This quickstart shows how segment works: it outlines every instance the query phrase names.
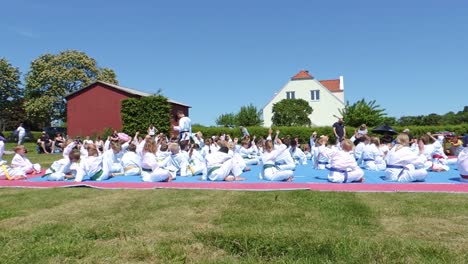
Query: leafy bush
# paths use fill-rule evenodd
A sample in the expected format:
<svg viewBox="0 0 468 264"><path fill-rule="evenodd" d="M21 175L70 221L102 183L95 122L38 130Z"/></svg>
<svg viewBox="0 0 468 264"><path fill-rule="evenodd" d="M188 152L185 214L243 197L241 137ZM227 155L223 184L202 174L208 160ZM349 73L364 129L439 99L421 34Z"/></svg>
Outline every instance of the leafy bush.
<svg viewBox="0 0 468 264"><path fill-rule="evenodd" d="M132 135L137 131L145 132L148 127L152 124L161 132L167 135L170 133L171 120L171 106L166 97L159 95L155 95L153 96L143 97L138 99L134 98L126 99L122 101L122 106L121 110L123 126L123 131L131 135Z"/></svg>

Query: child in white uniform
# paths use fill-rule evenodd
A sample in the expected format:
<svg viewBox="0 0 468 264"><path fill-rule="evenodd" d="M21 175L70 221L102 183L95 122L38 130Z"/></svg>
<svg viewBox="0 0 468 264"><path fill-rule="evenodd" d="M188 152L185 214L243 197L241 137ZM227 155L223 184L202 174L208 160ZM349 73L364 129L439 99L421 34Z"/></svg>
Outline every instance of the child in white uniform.
<svg viewBox="0 0 468 264"><path fill-rule="evenodd" d="M187 151L185 151L185 150L187 146L188 142L183 140L184 141L180 141L180 146L176 143L170 143L168 147L171 154L167 160L166 164L165 165L165 169L169 170L173 172L178 173L183 177L189 176L188 165L189 167L189 156Z"/></svg>
<svg viewBox="0 0 468 264"><path fill-rule="evenodd" d="M397 144L388 152L386 159L387 167L385 171L387 181L409 182L418 181L423 181L427 175L427 171L424 167L426 161L426 157L424 154L424 145L419 143L419 155L413 152L408 145L409 143L409 136L403 133L398 135L396 140Z"/></svg>
<svg viewBox="0 0 468 264"><path fill-rule="evenodd" d="M125 176L134 176L141 175L141 160L140 156L136 153L136 145L132 142L128 147L127 151L126 151L122 157L121 161Z"/></svg>
<svg viewBox="0 0 468 264"><path fill-rule="evenodd" d="M11 162L11 167L16 168L20 168L25 171L26 174L33 173L38 173L41 171L41 167L38 163L32 164L30 160L25 155L27 151L25 147L23 145L19 145L14 148L15 154Z"/></svg>
<svg viewBox="0 0 468 264"><path fill-rule="evenodd" d="M295 164L307 165L307 158L303 151L299 148L296 140L292 140L290 143L289 152L291 156L295 162Z"/></svg>
<svg viewBox="0 0 468 264"><path fill-rule="evenodd" d="M45 174L41 177L45 177L49 181L62 181L66 179L72 179L76 177L77 172L76 168L80 165L76 166L80 159L80 152L77 150L69 152L69 156L53 162L50 168L47 169Z"/></svg>
<svg viewBox="0 0 468 264"><path fill-rule="evenodd" d="M323 153L327 152L330 149L327 147L328 137L323 135L319 138L318 142L320 146L316 147L314 155L315 155L315 169L324 170L328 166L329 162L328 158Z"/></svg>
<svg viewBox="0 0 468 264"><path fill-rule="evenodd" d="M294 172L288 169L281 169L276 163L277 158L281 156L285 152L290 155L287 150L287 146L283 144L281 140L276 137L276 144L274 145L272 141L268 139L264 144L264 151L261 158L263 165L263 169L260 175L261 179L272 181L292 181Z"/></svg>
<svg viewBox="0 0 468 264"><path fill-rule="evenodd" d="M202 176L202 180L219 181L239 181L245 179L240 177L242 170L237 164L232 156L228 154L230 148L223 146L217 151L206 155L207 174Z"/></svg>
<svg viewBox="0 0 468 264"><path fill-rule="evenodd" d="M370 144L365 145L362 155L362 158L363 166L366 170L377 171L382 171L386 169L386 164L384 159L384 155L380 149L379 150L380 141L378 137L372 137L370 140Z"/></svg>
<svg viewBox="0 0 468 264"><path fill-rule="evenodd" d="M207 173L206 163L205 160L201 154L199 150L201 148L196 144L192 144L192 145L189 152L189 169L192 175L193 176L201 174L206 175Z"/></svg>
<svg viewBox="0 0 468 264"><path fill-rule="evenodd" d="M128 147L128 143L126 143L125 147L121 145L121 143L117 141L113 141L110 145L110 149L105 151L103 155L103 173L99 180L105 180L109 178L114 176L123 175L124 171L122 164L122 158L125 152Z"/></svg>
<svg viewBox="0 0 468 264"><path fill-rule="evenodd" d="M354 144L350 139L343 139L341 143L341 151L337 148L329 149L321 153L328 158L330 166L328 169L330 170L328 177L328 181L337 183L362 182L364 173L357 163L354 156L350 153L353 150Z"/></svg>
<svg viewBox="0 0 468 264"><path fill-rule="evenodd" d="M7 161L1 159L0 164L0 180L18 180L27 179L27 177L25 171L21 168L13 168L7 165Z"/></svg>
<svg viewBox="0 0 468 264"><path fill-rule="evenodd" d="M463 136L463 148L459 153L457 162L457 166L461 179L461 181L468 182L468 135Z"/></svg>
<svg viewBox="0 0 468 264"><path fill-rule="evenodd" d="M102 156L100 156L96 146L93 144L89 144L87 147L87 153L88 153L87 157L81 159L76 173L75 182L82 182L85 178L93 181L99 180L103 173L102 168Z"/></svg>
<svg viewBox="0 0 468 264"><path fill-rule="evenodd" d="M248 136L242 140L240 150L239 148L239 153L244 160L246 165L257 165L259 164L259 160L257 154L257 149L255 143L255 136L251 142Z"/></svg>
<svg viewBox="0 0 468 264"><path fill-rule="evenodd" d="M142 180L146 182L170 182L177 176L173 173L168 170L164 169L160 167L156 158L157 146L155 140L151 138L147 138L143 150L143 156L141 166L142 164Z"/></svg>

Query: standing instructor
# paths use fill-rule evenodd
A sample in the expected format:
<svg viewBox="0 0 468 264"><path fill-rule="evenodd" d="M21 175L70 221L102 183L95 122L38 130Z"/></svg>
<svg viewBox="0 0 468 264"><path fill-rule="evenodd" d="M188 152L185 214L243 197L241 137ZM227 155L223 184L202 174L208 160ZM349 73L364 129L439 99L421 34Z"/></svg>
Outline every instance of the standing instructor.
<svg viewBox="0 0 468 264"><path fill-rule="evenodd" d="M345 126L343 120L343 118L339 118L338 121L333 124L333 131L336 138L336 144L339 145L341 141L345 138L346 132Z"/></svg>
<svg viewBox="0 0 468 264"><path fill-rule="evenodd" d="M178 119L179 117L178 126L175 126L174 129L175 130L179 132L178 142L182 141L183 140L190 140L192 132L191 127L191 122L190 118L186 117L183 111L179 110L178 109L177 114Z"/></svg>

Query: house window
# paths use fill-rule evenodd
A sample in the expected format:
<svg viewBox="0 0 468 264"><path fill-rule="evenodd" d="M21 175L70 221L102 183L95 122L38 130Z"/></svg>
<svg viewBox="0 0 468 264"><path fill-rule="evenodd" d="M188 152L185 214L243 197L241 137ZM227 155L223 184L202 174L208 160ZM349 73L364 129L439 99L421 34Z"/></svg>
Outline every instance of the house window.
<svg viewBox="0 0 468 264"><path fill-rule="evenodd" d="M316 101L320 100L320 90L312 90L310 91L311 93L311 99L312 101Z"/></svg>
<svg viewBox="0 0 468 264"><path fill-rule="evenodd" d="M293 91L289 91L287 92L286 93L286 98L289 99L295 99L295 92Z"/></svg>

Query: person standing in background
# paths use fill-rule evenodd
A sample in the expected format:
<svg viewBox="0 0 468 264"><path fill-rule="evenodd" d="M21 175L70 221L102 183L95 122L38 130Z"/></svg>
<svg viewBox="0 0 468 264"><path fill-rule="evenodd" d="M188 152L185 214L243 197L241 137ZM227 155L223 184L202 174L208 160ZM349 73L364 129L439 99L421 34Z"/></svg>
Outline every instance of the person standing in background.
<svg viewBox="0 0 468 264"><path fill-rule="evenodd" d="M336 138L336 144L339 145L340 145L341 141L345 138L346 132L345 126L343 120L343 118L338 118L338 121L333 124L333 131Z"/></svg>
<svg viewBox="0 0 468 264"><path fill-rule="evenodd" d="M192 132L191 127L191 122L190 118L186 117L182 110L178 110L177 112L177 116L179 119L179 121L178 126L174 126L174 130L178 131L179 132L178 141L179 142L183 140L190 140Z"/></svg>
<svg viewBox="0 0 468 264"><path fill-rule="evenodd" d="M24 141L24 138L26 134L26 132L24 128L22 123L21 122L16 130L16 132L18 136L18 140L17 145L23 145Z"/></svg>

